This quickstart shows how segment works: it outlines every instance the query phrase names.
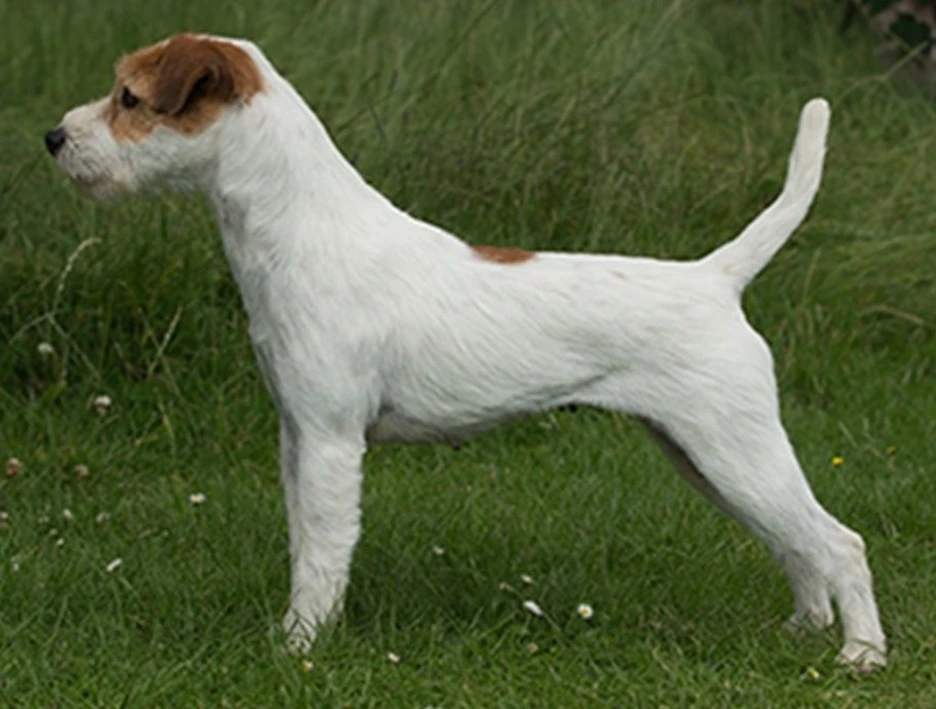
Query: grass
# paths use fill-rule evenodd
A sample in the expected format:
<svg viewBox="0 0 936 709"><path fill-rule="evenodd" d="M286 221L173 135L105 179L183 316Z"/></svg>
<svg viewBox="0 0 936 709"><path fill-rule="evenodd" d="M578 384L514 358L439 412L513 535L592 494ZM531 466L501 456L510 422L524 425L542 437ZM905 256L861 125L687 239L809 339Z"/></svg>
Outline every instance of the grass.
<svg viewBox="0 0 936 709"><path fill-rule="evenodd" d="M934 326L936 109L929 98L874 63L871 38L857 29L841 36L837 3L756 1L584 3L466 2L101 3L0 1L0 456L21 459L22 475L0 481L0 657L0 704L11 706L320 706L555 707L716 705L929 707L936 703L936 486L936 340ZM733 235L779 188L799 106L812 95L826 95L835 108L825 183L809 220L747 293L747 311L775 350L786 424L821 501L866 537L893 663L885 673L860 679L832 664L839 632L791 639L779 627L792 606L784 580L764 548L683 486L635 423L589 410L543 416L484 437L462 449L386 447L368 453L364 506L365 532L356 554L346 616L315 645L308 673L273 634L287 602L285 523L276 471L276 420L253 363L242 312L204 200L175 197L101 206L82 201L41 151L41 137L65 108L107 91L116 56L175 31L192 28L255 38L305 95L367 178L407 210L479 243L693 258ZM89 406L103 392L114 400L103 417ZM520 607L529 597L548 615L538 620ZM590 623L575 616L580 601L596 608ZM208 500L196 508L187 497L199 490Z"/></svg>

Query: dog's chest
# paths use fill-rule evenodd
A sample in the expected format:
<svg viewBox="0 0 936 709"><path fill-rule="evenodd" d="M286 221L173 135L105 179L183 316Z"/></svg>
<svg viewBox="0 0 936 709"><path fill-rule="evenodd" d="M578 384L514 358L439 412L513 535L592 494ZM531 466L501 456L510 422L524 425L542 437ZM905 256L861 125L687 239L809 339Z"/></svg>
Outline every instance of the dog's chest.
<svg viewBox="0 0 936 709"><path fill-rule="evenodd" d="M285 270L280 273L257 267L245 268L243 263L232 264L232 270L239 286L244 307L248 317L248 332L260 371L271 395L280 411L292 410L303 400L314 400L321 396L321 388L335 385L340 379L332 363L347 359L340 330L336 329L334 318L321 308L308 286L304 287L294 275Z"/></svg>

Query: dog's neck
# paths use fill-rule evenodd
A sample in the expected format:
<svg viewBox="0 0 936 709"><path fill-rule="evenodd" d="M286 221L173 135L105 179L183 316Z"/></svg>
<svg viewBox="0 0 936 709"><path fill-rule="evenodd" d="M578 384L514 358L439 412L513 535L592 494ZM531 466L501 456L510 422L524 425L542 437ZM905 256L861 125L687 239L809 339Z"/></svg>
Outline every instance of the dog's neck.
<svg viewBox="0 0 936 709"><path fill-rule="evenodd" d="M369 223L396 212L389 201L367 183L334 144L323 125L289 83L274 73L265 77L266 89L236 113L224 118L229 123L222 128L218 160L203 186L214 206L228 258L238 280L244 270L264 265L256 262L273 258L294 259L300 251L318 260L327 261L362 244L348 244L349 234L375 232L363 229L355 230L349 222ZM341 242L334 237L342 234Z"/></svg>

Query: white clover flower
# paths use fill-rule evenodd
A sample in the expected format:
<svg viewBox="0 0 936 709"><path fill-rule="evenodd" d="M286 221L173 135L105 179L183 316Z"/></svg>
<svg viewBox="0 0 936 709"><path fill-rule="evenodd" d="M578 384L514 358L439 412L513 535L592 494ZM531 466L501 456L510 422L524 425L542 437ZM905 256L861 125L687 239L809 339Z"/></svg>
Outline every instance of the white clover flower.
<svg viewBox="0 0 936 709"><path fill-rule="evenodd" d="M544 613L540 607L535 601L531 600L525 600L522 605L528 612L537 617L543 617Z"/></svg>
<svg viewBox="0 0 936 709"><path fill-rule="evenodd" d="M20 564L18 560L17 559L13 559L12 561L11 559L11 568L12 572L17 573L20 569Z"/></svg>
<svg viewBox="0 0 936 709"><path fill-rule="evenodd" d="M432 547L432 553L437 556L441 556L445 554L445 550L441 546L437 546L437 545Z"/></svg>
<svg viewBox="0 0 936 709"><path fill-rule="evenodd" d="M592 607L588 604L584 603L578 604L577 612L580 617L585 620L590 620L593 616L594 612Z"/></svg>
<svg viewBox="0 0 936 709"><path fill-rule="evenodd" d="M530 575L526 574L522 574L520 577L522 582L527 585L532 585L534 582L533 578Z"/></svg>
<svg viewBox="0 0 936 709"><path fill-rule="evenodd" d="M0 529L6 528L9 522L9 514L4 511L0 511Z"/></svg>
<svg viewBox="0 0 936 709"><path fill-rule="evenodd" d="M106 565L105 570L107 573L111 573L118 569L118 568L122 566L123 562L121 558L117 557L110 562Z"/></svg>
<svg viewBox="0 0 936 709"><path fill-rule="evenodd" d="M387 656L387 660L392 664L398 664L401 660L400 656L393 652L388 652Z"/></svg>
<svg viewBox="0 0 936 709"><path fill-rule="evenodd" d="M44 341L37 344L37 351L40 356L44 357L48 357L54 354L54 350L53 346L49 343Z"/></svg>
<svg viewBox="0 0 936 709"><path fill-rule="evenodd" d="M7 460L6 467L6 474L8 478L14 478L19 476L22 471L22 464L20 460L15 457L11 457Z"/></svg>
<svg viewBox="0 0 936 709"><path fill-rule="evenodd" d="M205 495L201 492L197 492L189 495L189 501L192 505L197 506L203 505L207 499Z"/></svg>
<svg viewBox="0 0 936 709"><path fill-rule="evenodd" d="M112 399L108 394L97 395L93 401L93 407L99 415L103 415L107 413L112 404Z"/></svg>
<svg viewBox="0 0 936 709"><path fill-rule="evenodd" d="M83 464L77 464L73 469L73 473L77 478L82 479L87 478L90 474L88 466Z"/></svg>
<svg viewBox="0 0 936 709"><path fill-rule="evenodd" d="M62 516L66 521L70 521L74 520L74 514L69 508L65 508L62 512Z"/></svg>
<svg viewBox="0 0 936 709"><path fill-rule="evenodd" d="M58 538L55 543L57 547L61 547L64 546L65 542L64 538Z"/></svg>
<svg viewBox="0 0 936 709"><path fill-rule="evenodd" d="M96 523L101 524L109 519L110 515L106 512L101 512L96 515L95 519Z"/></svg>

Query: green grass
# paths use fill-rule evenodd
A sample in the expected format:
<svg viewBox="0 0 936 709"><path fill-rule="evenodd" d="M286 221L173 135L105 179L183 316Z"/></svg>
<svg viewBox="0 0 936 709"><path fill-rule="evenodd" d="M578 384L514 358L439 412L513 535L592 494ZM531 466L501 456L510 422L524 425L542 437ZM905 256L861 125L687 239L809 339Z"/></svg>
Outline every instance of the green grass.
<svg viewBox="0 0 936 709"><path fill-rule="evenodd" d="M838 34L839 3L756 2L405 2L121 3L0 1L0 457L23 460L22 476L0 480L0 508L10 519L0 531L0 704L7 706L342 706L365 707L825 706L926 707L936 705L936 390L933 306L936 301L936 106L875 63L866 33ZM184 28L253 37L304 94L366 177L405 209L477 242L686 258L700 255L735 233L779 190L800 104L817 93L830 98L834 111L825 183L810 219L747 293L747 311L774 348L787 426L820 499L867 540L893 666L879 675L860 679L833 665L839 632L792 639L780 627L793 601L767 550L685 487L636 424L590 410L543 416L474 441L464 449L386 447L368 454L363 539L356 553L346 616L316 643L307 673L274 634L287 602L285 523L276 470L276 420L252 360L244 318L206 206L200 198L162 198L104 206L84 202L42 153L41 137L67 107L107 91L116 56ZM104 417L88 406L102 392L115 401ZM543 606L548 619L536 619L520 607L527 597ZM580 601L596 608L588 623L574 615ZM187 501L198 490L208 497L200 508ZM52 357L37 353L40 341L55 347Z"/></svg>

